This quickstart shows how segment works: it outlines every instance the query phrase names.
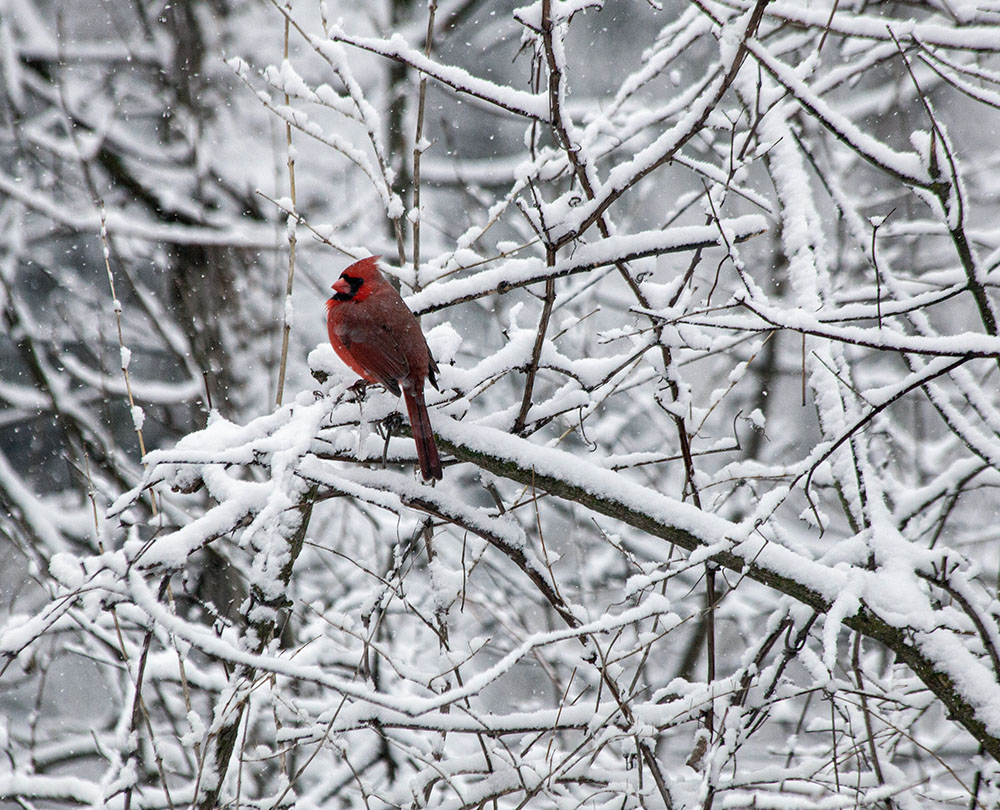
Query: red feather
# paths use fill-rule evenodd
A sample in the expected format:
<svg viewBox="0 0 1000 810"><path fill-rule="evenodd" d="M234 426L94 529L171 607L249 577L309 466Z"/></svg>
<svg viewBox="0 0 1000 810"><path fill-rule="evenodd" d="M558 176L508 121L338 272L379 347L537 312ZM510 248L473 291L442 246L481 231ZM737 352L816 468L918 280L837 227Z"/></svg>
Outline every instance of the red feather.
<svg viewBox="0 0 1000 810"><path fill-rule="evenodd" d="M383 277L377 267L377 257L369 257L349 266L332 286L335 295L327 301L327 323L330 342L336 352L353 371L367 381L381 384L397 396L402 392L410 421L422 474L425 479L442 479L442 470L423 393L427 377L434 385L437 368L416 319L403 302L398 293Z"/></svg>

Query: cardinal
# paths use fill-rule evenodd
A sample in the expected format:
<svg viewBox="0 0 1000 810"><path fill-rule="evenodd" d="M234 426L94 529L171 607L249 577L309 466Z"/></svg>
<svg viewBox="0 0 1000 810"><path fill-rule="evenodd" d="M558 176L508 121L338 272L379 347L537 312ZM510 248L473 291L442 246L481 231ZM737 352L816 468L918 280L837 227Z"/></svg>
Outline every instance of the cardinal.
<svg viewBox="0 0 1000 810"><path fill-rule="evenodd" d="M422 476L426 480L442 478L442 469L423 393L426 378L436 387L437 366L431 354L418 322L395 289L386 280L377 267L378 256L361 259L345 269L332 287L334 294L326 303L328 334L332 346L341 359L365 381L380 384L397 396L402 393L409 417Z"/></svg>

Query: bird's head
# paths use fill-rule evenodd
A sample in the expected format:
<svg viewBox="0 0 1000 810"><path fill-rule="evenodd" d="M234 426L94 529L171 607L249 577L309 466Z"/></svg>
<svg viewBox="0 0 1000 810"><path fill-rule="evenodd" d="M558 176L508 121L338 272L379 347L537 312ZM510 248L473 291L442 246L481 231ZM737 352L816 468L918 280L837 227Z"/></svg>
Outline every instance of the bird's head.
<svg viewBox="0 0 1000 810"><path fill-rule="evenodd" d="M383 279L381 274L377 267L378 256L373 256L361 260L351 265L343 271L339 278L332 286L334 293L332 300L340 302L345 301L361 301L369 296Z"/></svg>

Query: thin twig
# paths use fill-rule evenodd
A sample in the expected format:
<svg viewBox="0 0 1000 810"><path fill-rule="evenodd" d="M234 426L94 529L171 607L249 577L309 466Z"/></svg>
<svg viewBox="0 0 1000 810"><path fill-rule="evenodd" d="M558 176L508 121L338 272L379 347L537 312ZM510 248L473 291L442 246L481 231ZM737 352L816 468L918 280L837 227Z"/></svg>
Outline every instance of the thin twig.
<svg viewBox="0 0 1000 810"><path fill-rule="evenodd" d="M146 452L142 427L142 417L141 412L135 404L131 384L129 370L131 354L124 341L121 316L122 310L122 304L117 295L110 263L110 252L103 201L100 201L101 231L102 248L105 267L112 297L120 354L120 366L124 379L130 414L139 445L141 458L145 458ZM158 510L156 496L151 486L149 492L152 514L157 515Z"/></svg>
<svg viewBox="0 0 1000 810"><path fill-rule="evenodd" d="M426 74L421 74L419 82L417 116L413 149L413 197L412 254L414 281L413 289L418 292L421 288L420 277L421 222L421 160L424 149L424 131L426 100L427 80ZM434 23L438 0L430 0L428 7L428 16L425 40L424 55L429 57L432 49L434 30Z"/></svg>
<svg viewBox="0 0 1000 810"><path fill-rule="evenodd" d="M289 317L295 270L297 238L296 229L297 217L294 213L289 216L287 228L289 255L283 311L282 344L275 401L277 407L282 406L291 325ZM285 124L287 164L290 199L293 213L297 208L297 199L295 175L295 154L292 139L292 126L287 120ZM286 62L289 57L289 36L290 22L287 14L284 18L283 39L283 57ZM285 92L283 101L286 107L290 107L290 96ZM286 4L286 8L290 11L290 5Z"/></svg>

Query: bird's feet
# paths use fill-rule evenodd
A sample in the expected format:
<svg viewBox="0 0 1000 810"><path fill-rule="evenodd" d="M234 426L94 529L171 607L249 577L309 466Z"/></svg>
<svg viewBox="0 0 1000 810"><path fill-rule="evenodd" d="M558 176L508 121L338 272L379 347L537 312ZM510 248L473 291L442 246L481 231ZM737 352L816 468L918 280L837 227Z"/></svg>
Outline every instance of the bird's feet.
<svg viewBox="0 0 1000 810"><path fill-rule="evenodd" d="M394 412L384 418L379 424L378 428L380 433L384 438L384 443L382 459L382 467L386 469L389 443L393 433L399 430L403 423L401 414Z"/></svg>
<svg viewBox="0 0 1000 810"><path fill-rule="evenodd" d="M360 378L346 389L351 393L358 402L364 401L369 383L365 380Z"/></svg>

